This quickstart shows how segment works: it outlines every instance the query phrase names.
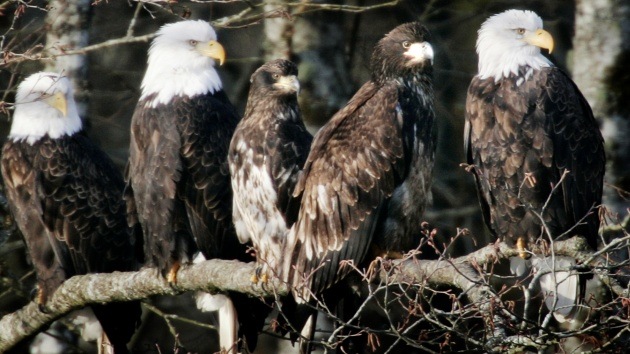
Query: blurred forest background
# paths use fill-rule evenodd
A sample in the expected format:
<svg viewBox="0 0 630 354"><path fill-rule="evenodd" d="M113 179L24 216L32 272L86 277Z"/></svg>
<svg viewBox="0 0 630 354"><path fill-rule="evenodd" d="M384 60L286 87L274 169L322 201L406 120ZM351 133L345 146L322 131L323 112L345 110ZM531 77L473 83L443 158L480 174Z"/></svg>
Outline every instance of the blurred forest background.
<svg viewBox="0 0 630 354"><path fill-rule="evenodd" d="M301 86L300 103L305 120L314 131L337 111L369 77L368 63L373 45L386 33L399 24L410 21L422 21L433 34L436 100L439 142L434 173L433 203L424 216L436 229L449 254L461 255L492 242L482 223L472 177L458 165L466 160L463 154L463 133L466 90L477 69L475 42L478 28L487 17L511 8L534 10L543 18L545 27L554 37L556 46L550 58L555 64L570 73L591 104L604 133L609 161L605 189L605 204L610 209L609 222L617 223L628 215L630 182L630 5L625 0L530 1L436 0L363 0L343 1L275 0L117 1L88 0L20 1L0 1L0 141L4 142L11 123L11 106L17 85L24 77L41 70L64 72L74 80L77 99L81 104L87 132L123 170L128 154L130 119L139 95L151 36L161 25L183 19L204 19L213 24L227 52L227 62L218 69L228 95L242 114L246 103L250 74L265 61L282 57L298 62ZM153 299L154 308L148 310L135 348L140 352L151 352L158 340L166 351L173 347L170 324L176 325L180 340L191 352L208 352L212 331L180 321L150 319L162 312L174 312L206 322L213 321L209 315L200 315L190 306L190 295L177 299ZM0 315L16 310L28 301L34 281L20 239L12 230L5 206L3 213L4 229L0 235ZM472 231L451 241L461 228ZM271 352L279 350L264 349L259 352Z"/></svg>

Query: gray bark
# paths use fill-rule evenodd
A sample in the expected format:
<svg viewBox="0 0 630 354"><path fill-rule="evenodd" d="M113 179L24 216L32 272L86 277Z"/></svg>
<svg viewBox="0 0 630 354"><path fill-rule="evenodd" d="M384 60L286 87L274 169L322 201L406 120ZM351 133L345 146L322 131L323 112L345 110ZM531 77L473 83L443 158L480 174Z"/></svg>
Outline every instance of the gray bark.
<svg viewBox="0 0 630 354"><path fill-rule="evenodd" d="M572 56L573 78L593 109L594 115L601 123L607 151L607 167L606 182L622 189L627 193L630 189L630 132L630 110L627 105L630 100L630 78L623 74L630 58L630 3L624 0L577 0L575 24L574 49ZM606 187L604 191L604 202L609 209L623 217L627 212L628 204L628 195L620 196L618 189Z"/></svg>
<svg viewBox="0 0 630 354"><path fill-rule="evenodd" d="M266 61L280 58L290 60L297 59L301 89L299 96L303 119L314 131L323 124L340 108L346 103L352 93L353 87L345 55L345 40L343 24L343 13L319 12L293 17L291 15L291 8L285 6L286 2L266 1L264 8L266 13L269 17L264 20L265 46L264 57ZM325 2L327 3L340 4L339 0ZM313 1L309 3L318 3L321 1ZM299 6L296 11L300 12Z"/></svg>
<svg viewBox="0 0 630 354"><path fill-rule="evenodd" d="M49 10L46 16L45 21L47 31L46 38L46 51L48 55L55 56L55 60L47 62L44 70L63 74L69 78L72 82L80 116L84 118L87 111L87 56L83 54L57 56L67 51L85 47L88 43L88 16L90 8L91 0L54 0L49 2Z"/></svg>
<svg viewBox="0 0 630 354"><path fill-rule="evenodd" d="M347 103L353 92L354 88L350 74L345 47L346 34L343 23L345 14L338 12L318 12L296 18L295 29L292 41L294 51L299 59L299 67L301 87L299 98L303 116L306 123L317 127L322 125L338 110ZM335 4L343 3L341 0L326 1L324 2ZM317 3L321 1L313 1Z"/></svg>
<svg viewBox="0 0 630 354"><path fill-rule="evenodd" d="M276 59L285 59L289 60L291 57L291 38L293 30L293 21L289 16L289 8L282 4L286 4L286 0L265 0L264 3L265 18L264 23L264 33L265 37L264 44L264 57L265 61Z"/></svg>
<svg viewBox="0 0 630 354"><path fill-rule="evenodd" d="M102 303L143 299L156 295L175 295L190 291L234 291L258 297L273 298L278 295L287 295L288 287L276 278L263 285L255 285L251 283L251 276L255 271L255 265L251 263L245 264L240 262L215 259L184 267L179 271L177 286L171 286L159 276L157 270L147 268L137 272L118 272L106 274L92 274L73 277L64 282L48 301L46 313L39 311L37 304L32 302L16 312L6 315L0 319L0 352L8 350L22 339L37 332L44 326L65 314L93 303ZM477 267L519 255L518 251L501 242L488 246L468 255L453 259L425 260L418 262L414 259L389 262L381 268L378 274L383 284L411 284L435 286L451 286L461 290L469 300L479 306L482 316L489 316L488 320L492 322L490 311L485 308L495 301L500 301L484 283ZM589 265L605 268L614 265L605 253L595 258L587 249L584 238L573 238L554 243L555 254L569 256ZM601 269L599 274L602 279L617 295L627 297L628 290L618 285ZM543 252L539 248L533 252Z"/></svg>

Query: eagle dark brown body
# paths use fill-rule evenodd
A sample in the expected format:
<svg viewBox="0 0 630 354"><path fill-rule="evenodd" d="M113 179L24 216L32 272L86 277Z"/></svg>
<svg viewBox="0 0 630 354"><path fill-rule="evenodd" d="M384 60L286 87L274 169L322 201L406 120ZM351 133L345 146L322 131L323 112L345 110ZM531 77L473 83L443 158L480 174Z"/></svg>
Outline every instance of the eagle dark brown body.
<svg viewBox="0 0 630 354"><path fill-rule="evenodd" d="M244 248L238 247L242 255L232 247L238 244L231 219L232 196L227 158L229 143L239 119L238 115L222 90L221 91L215 94L207 94L194 97L176 97L167 105L159 105L155 108L143 107L152 97L140 101L132 120L130 154L127 176L133 191L133 198L145 235L145 253L146 261L158 267L164 276L173 266L175 262L189 260L198 247L207 259L218 257L232 259L244 255Z"/></svg>
<svg viewBox="0 0 630 354"><path fill-rule="evenodd" d="M575 85L565 74L554 66L534 71L525 79L520 76L512 76L496 82L491 78L483 80L474 78L468 90L466 142L467 160L473 167L485 220L491 231L514 246L520 236L528 243L534 243L541 239L568 237L578 234L584 236L594 250L597 246L599 222L598 208L601 202L605 160L603 139L589 106ZM551 234L546 236L542 220Z"/></svg>
<svg viewBox="0 0 630 354"><path fill-rule="evenodd" d="M292 231L293 252L287 269L293 268L289 281L293 283L302 301L309 298L308 291L299 291L304 284L304 276L315 272L305 285L317 295L338 281L351 269L341 267L340 262L346 260L361 263L370 249L380 249L380 256L390 252L404 252L414 248L420 242L420 217L429 198L435 146L432 75L433 51L428 43L430 36L426 28L418 23L407 23L389 32L377 45L372 56L372 80L363 85L347 105L334 116L316 135L301 178L293 195L302 197L299 217Z"/></svg>
<svg viewBox="0 0 630 354"><path fill-rule="evenodd" d="M127 225L125 204L122 197L124 182L120 173L109 158L81 133L54 139L46 136L31 144L23 140L6 142L2 152L2 173L11 210L24 237L38 278L39 302L44 309L48 299L63 281L75 275L104 272L137 270L136 231ZM130 302L91 306L117 353L127 352L126 344L133 334L141 312L139 302Z"/></svg>

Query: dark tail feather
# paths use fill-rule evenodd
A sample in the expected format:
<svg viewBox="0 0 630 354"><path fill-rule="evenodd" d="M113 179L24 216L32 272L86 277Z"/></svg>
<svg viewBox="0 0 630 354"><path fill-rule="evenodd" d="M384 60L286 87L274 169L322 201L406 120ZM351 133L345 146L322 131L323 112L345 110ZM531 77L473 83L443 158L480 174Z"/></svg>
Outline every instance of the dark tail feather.
<svg viewBox="0 0 630 354"><path fill-rule="evenodd" d="M114 348L114 354L120 354L130 353L127 346L138 326L140 322L141 312L141 306L139 301L133 301L131 302L123 302L111 303L103 305L91 305L93 311L100 323Z"/></svg>
<svg viewBox="0 0 630 354"><path fill-rule="evenodd" d="M282 306L279 314L277 318L278 325L277 327L281 335L285 335L288 331L292 343L300 341L300 353L308 354L311 349L311 342L313 338L315 330L317 315L317 311L312 304L299 304L294 300L293 296L288 296L282 300Z"/></svg>
<svg viewBox="0 0 630 354"><path fill-rule="evenodd" d="M237 310L239 326L239 337L244 338L249 351L253 352L257 345L258 336L262 331L267 317L273 308L259 299L245 295L245 294L233 292L229 295Z"/></svg>

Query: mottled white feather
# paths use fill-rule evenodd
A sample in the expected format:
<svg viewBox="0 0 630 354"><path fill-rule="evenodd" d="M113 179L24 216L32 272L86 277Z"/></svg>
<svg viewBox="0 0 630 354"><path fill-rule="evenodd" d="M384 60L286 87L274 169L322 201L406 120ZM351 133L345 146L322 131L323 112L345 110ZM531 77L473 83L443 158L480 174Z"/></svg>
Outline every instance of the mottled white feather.
<svg viewBox="0 0 630 354"><path fill-rule="evenodd" d="M70 82L67 78L55 73L47 72L38 72L25 79L18 87L12 125L8 138L13 141L25 140L31 145L47 135L51 138L56 139L66 135L72 135L82 129L82 123L74 100L72 87ZM48 104L45 99L59 92L63 94L67 102L67 112L66 117L57 109Z"/></svg>
<svg viewBox="0 0 630 354"><path fill-rule="evenodd" d="M264 162L261 167L255 163L254 152L243 140L236 142L236 151L243 163L238 166L234 163L230 163L230 172L233 177L231 181L234 195L233 202L233 219L236 226L239 239L242 243L251 240L257 252L258 261L262 264L264 274L268 270L277 271L284 255L282 246L289 230L281 212L277 207L277 191Z"/></svg>
<svg viewBox="0 0 630 354"><path fill-rule="evenodd" d="M478 76L482 79L493 77L497 81L512 74L517 75L520 67L527 66L534 70L538 70L543 67L552 66L551 62L541 54L540 48L525 42L522 34L518 34L516 30L520 28L525 29L529 34L543 28L542 19L535 13L531 11L515 10L508 10L488 18L482 25L478 33L476 48L479 58L478 67L479 71Z"/></svg>
<svg viewBox="0 0 630 354"><path fill-rule="evenodd" d="M155 108L159 104L168 104L173 97L180 96L192 97L198 95L215 92L222 89L222 82L214 66L215 61L197 51L194 43L205 42L217 39L216 33L209 23L201 20L188 20L164 25L158 31L149 50L148 65L142 84L142 93L141 100L152 94L157 94L151 101L147 102L147 106Z"/></svg>

